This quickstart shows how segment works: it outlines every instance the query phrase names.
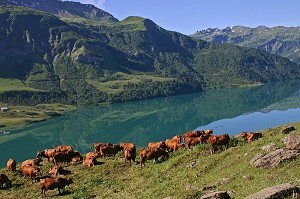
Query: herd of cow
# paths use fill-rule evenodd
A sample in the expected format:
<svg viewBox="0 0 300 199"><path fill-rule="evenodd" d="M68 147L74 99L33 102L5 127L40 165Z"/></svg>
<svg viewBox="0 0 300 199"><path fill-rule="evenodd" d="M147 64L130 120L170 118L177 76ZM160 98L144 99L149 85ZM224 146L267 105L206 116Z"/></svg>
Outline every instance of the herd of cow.
<svg viewBox="0 0 300 199"><path fill-rule="evenodd" d="M126 164L128 160L131 166L131 160L136 161L136 148L134 143L127 143L121 142L120 144L102 143L93 143L94 152L88 152L84 157L70 146L58 146L53 149L46 149L37 153L36 158L23 161L19 170L24 177L29 176L31 180L39 181L41 196L45 196L45 192L48 190L58 189L59 195L61 189L73 182L71 178L67 178L55 177L59 174L65 174L69 171L63 169L63 167L58 165L63 162L74 164L81 163L87 167L96 166L98 157L115 156L119 151L123 151L124 155L124 163ZM155 142L148 143L148 149L142 149L139 153L141 169L144 165L146 168L145 161L154 159L156 162L159 158L163 160L168 159L170 151L175 151L186 146L187 149L194 145L202 143L209 143L211 155L214 154L217 146L223 146L226 150L229 146L230 136L227 134L216 136L212 135L214 131L210 130L195 131L187 132L182 135L177 135L172 138L165 141ZM47 158L48 162L52 162L54 164L49 171L47 176L41 177L37 176L41 174L40 169L35 166L41 166L40 163L43 159L41 158ZM246 131L239 135L246 140L245 141L249 142L262 137L262 133L256 132L247 133ZM12 183L5 174L0 174L0 187L2 188L4 184L8 187L12 187ZM15 172L17 171L16 166L17 164L15 160L9 159L7 163L7 169Z"/></svg>

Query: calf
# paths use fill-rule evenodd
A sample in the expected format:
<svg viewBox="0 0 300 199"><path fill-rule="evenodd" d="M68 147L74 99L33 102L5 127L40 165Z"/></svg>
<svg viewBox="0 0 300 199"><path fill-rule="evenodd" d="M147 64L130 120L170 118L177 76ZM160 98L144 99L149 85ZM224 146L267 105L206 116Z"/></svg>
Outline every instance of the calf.
<svg viewBox="0 0 300 199"><path fill-rule="evenodd" d="M175 151L179 149L179 148L183 148L185 146L183 144L179 144L178 142L171 140L167 139L165 142L166 145L168 149L173 150L171 151Z"/></svg>
<svg viewBox="0 0 300 199"><path fill-rule="evenodd" d="M11 170L10 169L14 172L16 172L16 161L12 159L9 159L7 163L7 170Z"/></svg>
<svg viewBox="0 0 300 199"><path fill-rule="evenodd" d="M30 176L30 179L34 179L33 178L35 179L36 176L40 174L40 170L39 168L35 169L33 166L25 165L21 167L21 171L25 179L26 176Z"/></svg>
<svg viewBox="0 0 300 199"><path fill-rule="evenodd" d="M30 159L23 161L21 165L22 165L22 167L27 165L32 166L40 166L40 162L44 161L39 157L35 159Z"/></svg>
<svg viewBox="0 0 300 199"><path fill-rule="evenodd" d="M240 135L240 137L244 138L244 140L250 142L254 140L256 140L260 138L262 138L262 133L256 132L252 132L246 133L248 132L242 132Z"/></svg>
<svg viewBox="0 0 300 199"><path fill-rule="evenodd" d="M88 167L95 166L97 163L96 157L94 156L90 156L92 157L85 157L83 160L83 165Z"/></svg>
<svg viewBox="0 0 300 199"><path fill-rule="evenodd" d="M70 178L64 179L66 178L47 178L43 179L40 179L39 185L40 183L40 190L42 198L44 195L46 198L46 191L49 190L53 190L57 188L59 193L60 194L61 194L60 190L62 189L66 186L73 183L72 179Z"/></svg>
<svg viewBox="0 0 300 199"><path fill-rule="evenodd" d="M6 187L12 187L11 179L10 181L9 178L4 174L0 174L0 187L3 188L4 183Z"/></svg>
<svg viewBox="0 0 300 199"><path fill-rule="evenodd" d="M157 158L161 158L165 159L169 158L169 154L168 151L160 148L155 148L157 149L144 149L141 151L140 152L140 161L141 169L143 164L146 167L145 163L147 159L148 160L155 159L156 162L159 159Z"/></svg>
<svg viewBox="0 0 300 199"><path fill-rule="evenodd" d="M225 151L228 148L229 144L230 138L228 134L222 134L224 135L216 136L210 136L208 140L208 141L210 144L210 148L211 156L214 152L215 154L215 147L218 146L225 146Z"/></svg>

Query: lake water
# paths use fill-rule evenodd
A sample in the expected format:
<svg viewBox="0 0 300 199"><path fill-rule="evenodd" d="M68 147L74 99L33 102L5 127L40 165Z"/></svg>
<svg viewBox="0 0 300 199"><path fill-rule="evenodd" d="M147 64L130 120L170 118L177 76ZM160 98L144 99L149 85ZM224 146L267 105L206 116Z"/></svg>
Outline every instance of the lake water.
<svg viewBox="0 0 300 199"><path fill-rule="evenodd" d="M179 134L196 129L207 129L212 128L215 134L229 133L231 135L239 134L243 131L256 131L285 124L291 122L300 121L300 81L290 81L288 82L280 82L267 84L259 87L232 89L219 89L193 94L155 99L135 102L123 103L105 106L88 107L68 112L64 116L55 118L42 122L29 125L21 128L9 129L10 134L1 134L0 137L0 166L4 166L9 158L13 158L20 162L28 158L34 158L37 151L47 148L53 148L58 145L71 145L82 153L88 152L94 142L105 142L118 143L122 141L134 142L139 147L147 146L148 142L164 140Z"/></svg>

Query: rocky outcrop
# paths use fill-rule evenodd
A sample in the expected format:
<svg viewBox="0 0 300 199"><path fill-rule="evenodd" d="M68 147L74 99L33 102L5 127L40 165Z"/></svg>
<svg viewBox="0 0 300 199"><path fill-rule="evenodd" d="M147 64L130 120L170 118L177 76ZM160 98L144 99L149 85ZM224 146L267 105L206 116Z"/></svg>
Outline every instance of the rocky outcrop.
<svg viewBox="0 0 300 199"><path fill-rule="evenodd" d="M281 132L284 134L287 134L294 130L295 130L294 126L284 126Z"/></svg>
<svg viewBox="0 0 300 199"><path fill-rule="evenodd" d="M229 194L228 195L227 191L215 191L217 192L213 192L206 194L199 199L229 199L231 198Z"/></svg>
<svg viewBox="0 0 300 199"><path fill-rule="evenodd" d="M288 136L283 139L284 144L285 142L286 148L293 150L300 150L300 135L294 134L289 134Z"/></svg>
<svg viewBox="0 0 300 199"><path fill-rule="evenodd" d="M289 183L284 183L286 184L282 184L271 187L266 188L256 193L245 198L246 199L279 199L284 198L295 195L295 194L299 194L299 188Z"/></svg>
<svg viewBox="0 0 300 199"><path fill-rule="evenodd" d="M297 150L292 150L285 148L281 149L279 149L272 152L266 155L258 154L250 161L250 164L258 168L271 168L275 167L285 160L288 160L296 157L299 153L299 151Z"/></svg>

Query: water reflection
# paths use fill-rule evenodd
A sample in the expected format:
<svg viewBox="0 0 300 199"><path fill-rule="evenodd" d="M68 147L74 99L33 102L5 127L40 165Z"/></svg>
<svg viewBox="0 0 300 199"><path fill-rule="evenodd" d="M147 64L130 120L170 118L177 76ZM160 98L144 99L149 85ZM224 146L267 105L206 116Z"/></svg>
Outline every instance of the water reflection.
<svg viewBox="0 0 300 199"><path fill-rule="evenodd" d="M283 107L282 102L289 102L285 108L300 108L299 97L300 81L290 81L267 84L262 86L249 88L231 89L220 89L194 94L155 99L143 101L118 104L107 106L88 107L69 112L65 116L34 124L18 129L10 130L11 134L0 135L0 150L5 152L0 158L0 164L4 165L9 158L14 158L18 161L22 161L26 158L32 158L36 154L37 150L54 147L61 144L69 144L81 152L87 152L91 147L93 142L99 141L117 143L121 141L131 141L137 144L137 146L146 146L148 142L155 141L164 140L178 134L195 129L200 126L204 126L216 121L228 118L234 118L241 115L257 111L276 110L277 107ZM247 125L256 126L252 123Z"/></svg>

